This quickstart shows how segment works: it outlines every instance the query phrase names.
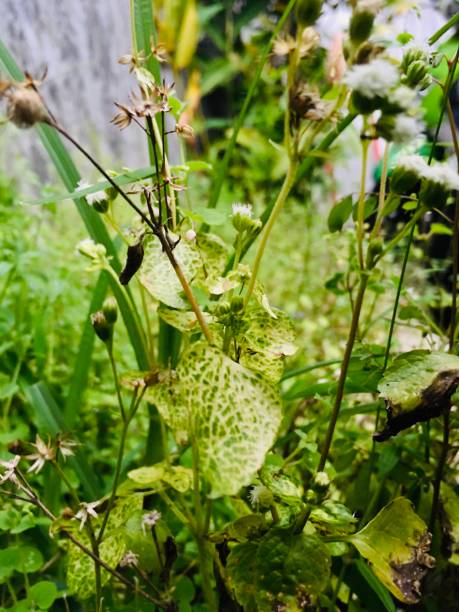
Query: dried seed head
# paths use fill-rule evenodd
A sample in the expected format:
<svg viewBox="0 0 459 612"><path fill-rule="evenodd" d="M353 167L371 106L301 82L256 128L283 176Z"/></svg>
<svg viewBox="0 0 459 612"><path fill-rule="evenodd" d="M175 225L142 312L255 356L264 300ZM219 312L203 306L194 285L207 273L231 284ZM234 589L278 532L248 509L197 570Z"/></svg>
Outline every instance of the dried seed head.
<svg viewBox="0 0 459 612"><path fill-rule="evenodd" d="M142 263L144 255L144 250L142 242L138 242L138 243L134 245L130 245L127 250L127 256L125 265L119 276L119 280L122 285L127 285L131 279L136 273L139 269Z"/></svg>
<svg viewBox="0 0 459 612"><path fill-rule="evenodd" d="M119 109L119 113L114 116L111 121L114 125L120 129L124 129L130 125L134 116L135 116L133 110L129 107L115 102L115 106Z"/></svg>
<svg viewBox="0 0 459 612"><path fill-rule="evenodd" d="M39 122L49 122L49 115L42 101L40 96L36 90L26 85L19 84L7 90L7 116L10 121L19 128L23 129L31 127Z"/></svg>
<svg viewBox="0 0 459 612"><path fill-rule="evenodd" d="M304 83L297 83L294 87L291 93L290 103L291 109L298 119L307 119L313 121L319 121L325 118L327 114L328 106L325 102L322 101L318 92L310 88Z"/></svg>

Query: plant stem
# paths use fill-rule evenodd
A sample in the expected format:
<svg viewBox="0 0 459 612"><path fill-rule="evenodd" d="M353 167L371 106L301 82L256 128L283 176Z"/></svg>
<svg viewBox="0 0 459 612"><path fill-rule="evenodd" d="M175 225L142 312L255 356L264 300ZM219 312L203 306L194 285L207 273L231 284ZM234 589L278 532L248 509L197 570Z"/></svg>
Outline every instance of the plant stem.
<svg viewBox="0 0 459 612"><path fill-rule="evenodd" d="M348 370L355 341L361 312L364 297L368 281L368 276L364 272L361 276L352 316L351 325L339 377L337 392L331 415L327 432L323 445L320 459L317 471L321 471L324 469L330 449L344 393L344 389Z"/></svg>
<svg viewBox="0 0 459 612"><path fill-rule="evenodd" d="M429 525L429 531L433 533L440 500L441 486L444 471L447 461L449 446L450 424L450 418L451 404L445 410L443 416L443 434L442 447L435 475L433 490L432 504ZM451 310L451 318L449 332L449 351L451 354L454 350L457 313L457 283L459 268L459 192L456 192L454 221L452 242L453 256L453 276ZM454 115L449 98L447 104L447 111L456 157L458 170L459 172L459 146Z"/></svg>
<svg viewBox="0 0 459 612"><path fill-rule="evenodd" d="M250 278L245 299L245 306L247 306L255 286L256 280L260 266L261 261L266 247L269 236L294 183L296 173L298 166L296 159L291 159L289 166L288 171L271 213L262 233L260 243L255 258L253 266L252 274Z"/></svg>
<svg viewBox="0 0 459 612"><path fill-rule="evenodd" d="M126 421L126 416L121 394L121 390L120 388L118 375L117 371L116 362L113 355L113 349L111 341L107 346L107 350L111 366L116 392L119 408L123 423Z"/></svg>
<svg viewBox="0 0 459 612"><path fill-rule="evenodd" d="M363 250L364 238L365 209L366 183L366 177L368 154L369 140L365 138L362 141L362 158L361 167L360 190L358 203L357 224L356 232L357 236L357 241L358 257L360 269L363 272L365 268L365 263Z"/></svg>

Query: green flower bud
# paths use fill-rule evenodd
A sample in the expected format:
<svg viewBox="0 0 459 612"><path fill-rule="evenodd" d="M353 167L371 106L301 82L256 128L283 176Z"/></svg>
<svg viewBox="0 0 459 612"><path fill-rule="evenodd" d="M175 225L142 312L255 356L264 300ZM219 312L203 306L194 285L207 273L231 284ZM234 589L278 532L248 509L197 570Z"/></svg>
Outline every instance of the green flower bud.
<svg viewBox="0 0 459 612"><path fill-rule="evenodd" d="M429 208L440 208L445 205L449 192L446 186L438 182L432 181L428 179L422 179L419 196L420 200Z"/></svg>
<svg viewBox="0 0 459 612"><path fill-rule="evenodd" d="M378 96L371 98L366 97L359 92L354 90L351 97L351 101L355 109L360 113L364 115L369 114L380 108L383 104L384 100Z"/></svg>
<svg viewBox="0 0 459 612"><path fill-rule="evenodd" d="M300 26L310 26L314 24L320 16L322 9L322 0L300 0L297 4L296 13L296 17L298 22Z"/></svg>
<svg viewBox="0 0 459 612"><path fill-rule="evenodd" d="M412 87L416 87L425 77L428 73L427 67L425 63L419 60L410 64L406 73L405 81L408 85Z"/></svg>
<svg viewBox="0 0 459 612"><path fill-rule="evenodd" d="M330 479L326 472L320 471L315 475L311 486L313 490L319 493L323 493L329 489L330 483Z"/></svg>
<svg viewBox="0 0 459 612"><path fill-rule="evenodd" d="M384 247L384 242L380 237L371 241L368 247L366 262L369 269L373 267L375 260L382 252Z"/></svg>
<svg viewBox="0 0 459 612"><path fill-rule="evenodd" d="M118 314L117 302L114 297L108 297L104 302L102 306L102 311L108 323L112 325L116 322Z"/></svg>
<svg viewBox="0 0 459 612"><path fill-rule="evenodd" d="M109 201L111 202L111 201L115 200L119 192L118 191L115 187L111 186L106 189L105 188L105 192Z"/></svg>
<svg viewBox="0 0 459 612"><path fill-rule="evenodd" d="M415 171L399 166L400 167L395 167L390 177L390 191L395 194L402 195L407 195L415 191L420 180L418 175Z"/></svg>
<svg viewBox="0 0 459 612"><path fill-rule="evenodd" d="M389 141L392 141L393 132L395 125L395 119L394 115L382 115L375 125L376 134L381 137Z"/></svg>
<svg viewBox="0 0 459 612"><path fill-rule="evenodd" d="M368 39L372 30L375 16L372 12L365 10L357 10L352 15L349 30L350 38L353 44L357 45L362 43Z"/></svg>
<svg viewBox="0 0 459 612"><path fill-rule="evenodd" d="M113 326L107 320L104 313L101 310L91 314L91 322L95 332L101 341L108 345L112 342L113 334Z"/></svg>
<svg viewBox="0 0 459 612"><path fill-rule="evenodd" d="M427 57L425 53L420 49L414 48L410 48L404 55L400 65L401 69L404 73L407 73L409 66L414 62L420 61L427 62Z"/></svg>
<svg viewBox="0 0 459 612"><path fill-rule="evenodd" d="M103 214L107 212L109 208L109 202L108 197L107 199L103 199L94 201L92 205L94 209L95 210L100 213Z"/></svg>
<svg viewBox="0 0 459 612"><path fill-rule="evenodd" d="M274 497L271 491L265 486L261 484L262 485L257 485L252 488L249 493L249 498L252 506L262 511L266 511L271 507L274 502Z"/></svg>
<svg viewBox="0 0 459 612"><path fill-rule="evenodd" d="M230 307L232 312L235 313L240 313L243 311L244 307L244 299L240 296L234 296L231 300Z"/></svg>

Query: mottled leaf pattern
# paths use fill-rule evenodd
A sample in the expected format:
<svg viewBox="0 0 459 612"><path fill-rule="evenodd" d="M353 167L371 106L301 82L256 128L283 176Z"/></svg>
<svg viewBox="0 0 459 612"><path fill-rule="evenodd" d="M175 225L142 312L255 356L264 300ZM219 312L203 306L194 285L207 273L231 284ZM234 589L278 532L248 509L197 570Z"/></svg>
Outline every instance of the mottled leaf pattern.
<svg viewBox="0 0 459 612"><path fill-rule="evenodd" d="M178 439L183 441L186 434L194 433L197 440L201 473L211 485L213 496L236 494L242 486L249 484L250 480L263 463L265 455L274 441L281 417L281 407L279 395L272 386L218 350L198 342L183 356L176 373L177 379L149 389L150 397L156 404L161 414Z"/></svg>
<svg viewBox="0 0 459 612"><path fill-rule="evenodd" d="M140 282L154 298L173 308L182 309L187 308L187 303L182 296L182 287L167 256L163 252L159 240L153 238L145 243L145 251L143 263L139 273ZM191 282L202 264L200 256L194 245L185 240L181 240L173 250L174 255L188 281ZM171 238L176 241L178 237L170 234Z"/></svg>

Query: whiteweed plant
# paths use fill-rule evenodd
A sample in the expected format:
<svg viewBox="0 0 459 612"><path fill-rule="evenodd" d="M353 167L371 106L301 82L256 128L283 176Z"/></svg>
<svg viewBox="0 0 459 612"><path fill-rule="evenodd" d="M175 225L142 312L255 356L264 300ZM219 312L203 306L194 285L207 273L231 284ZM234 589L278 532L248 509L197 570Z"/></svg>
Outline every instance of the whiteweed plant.
<svg viewBox="0 0 459 612"><path fill-rule="evenodd" d="M188 165L172 166L168 156L170 134L192 139L194 129L183 121L184 106L156 68L167 61L165 48L152 37L149 49L137 49L120 59L138 79L138 91L119 103L113 122L118 128L142 130L148 143L152 166L146 171L118 173L105 169L53 114L40 91L40 83L27 74L24 80L3 79L0 86L8 120L21 129L40 125L60 135L86 157L104 179L93 185L82 183L72 192L123 244L125 263L120 270L105 245L90 238L78 244L78 251L90 261L89 271L101 271L109 277L112 293L91 316L92 329L107 351L118 408L117 457L108 488L99 499L89 499L69 478L67 459L81 451L68 430L33 443L19 440L10 446L11 458L3 461L2 493L18 503L35 505L50 521L50 533L66 556L65 591L91 610L117 609L214 610L223 609L264 610L340 609L358 596L363 607L371 606L352 581L354 567L385 610L421 601L423 579L433 570L432 535L440 540L448 504L442 485L448 454L452 397L459 382L456 330L456 286L452 291L453 313L443 350L407 352L392 359L391 344L410 246L418 223L427 212L448 206L459 187L459 174L448 165L417 154L416 145L421 132L420 92L439 86L458 159L457 137L448 95L458 60L408 46L399 61L371 38L375 18L383 2L355 1L347 38L326 66L327 86L307 73L321 49L315 24L322 10L322 1L291 1L278 21L263 58L271 54L281 67L285 104L282 142L276 143L286 159L286 172L274 201L258 218L251 203L234 203L227 219L229 243L212 232L212 209L216 207L244 115L239 116L211 189L208 212L197 213L186 202ZM285 391L285 362L297 352L295 326L286 313L271 305L259 278L269 249L276 249L271 232L287 209L293 191L332 144L354 121L360 127L361 177L358 198L347 197L332 206L327 220L330 234L350 227L347 277L351 308L347 340L330 401L303 415ZM373 487L378 444L390 445L400 432L439 420L443 419L443 441L424 506L416 513L404 487ZM361 364L359 393L369 392L362 380L371 377L375 413L373 432L361 431L370 446L359 478L371 494L363 512L347 502L336 477L340 450L333 445L346 396L350 370L359 359ZM363 342L364 311L368 293L402 244L405 254L386 345L379 353ZM133 464L126 454L131 424L146 410L150 420L149 444L155 444L156 461ZM125 324L133 321L138 335L130 335L136 353L146 356L137 372L122 372L115 356L121 310ZM49 464L66 487L68 505L53 512L32 478ZM370 142L382 137L385 145L379 193L370 195L366 179ZM388 216L404 208L409 218L389 239L383 230ZM448 63L446 82L435 82L431 75L432 64ZM130 211L129 232L120 229L121 206ZM458 205L456 200L452 234L457 256ZM390 164L391 148L400 147L403 152ZM191 583L192 595L184 595L184 577ZM434 556L448 558L437 542ZM384 424L378 393L387 408ZM253 244L253 264L244 259ZM346 409L358 410L359 400Z"/></svg>

